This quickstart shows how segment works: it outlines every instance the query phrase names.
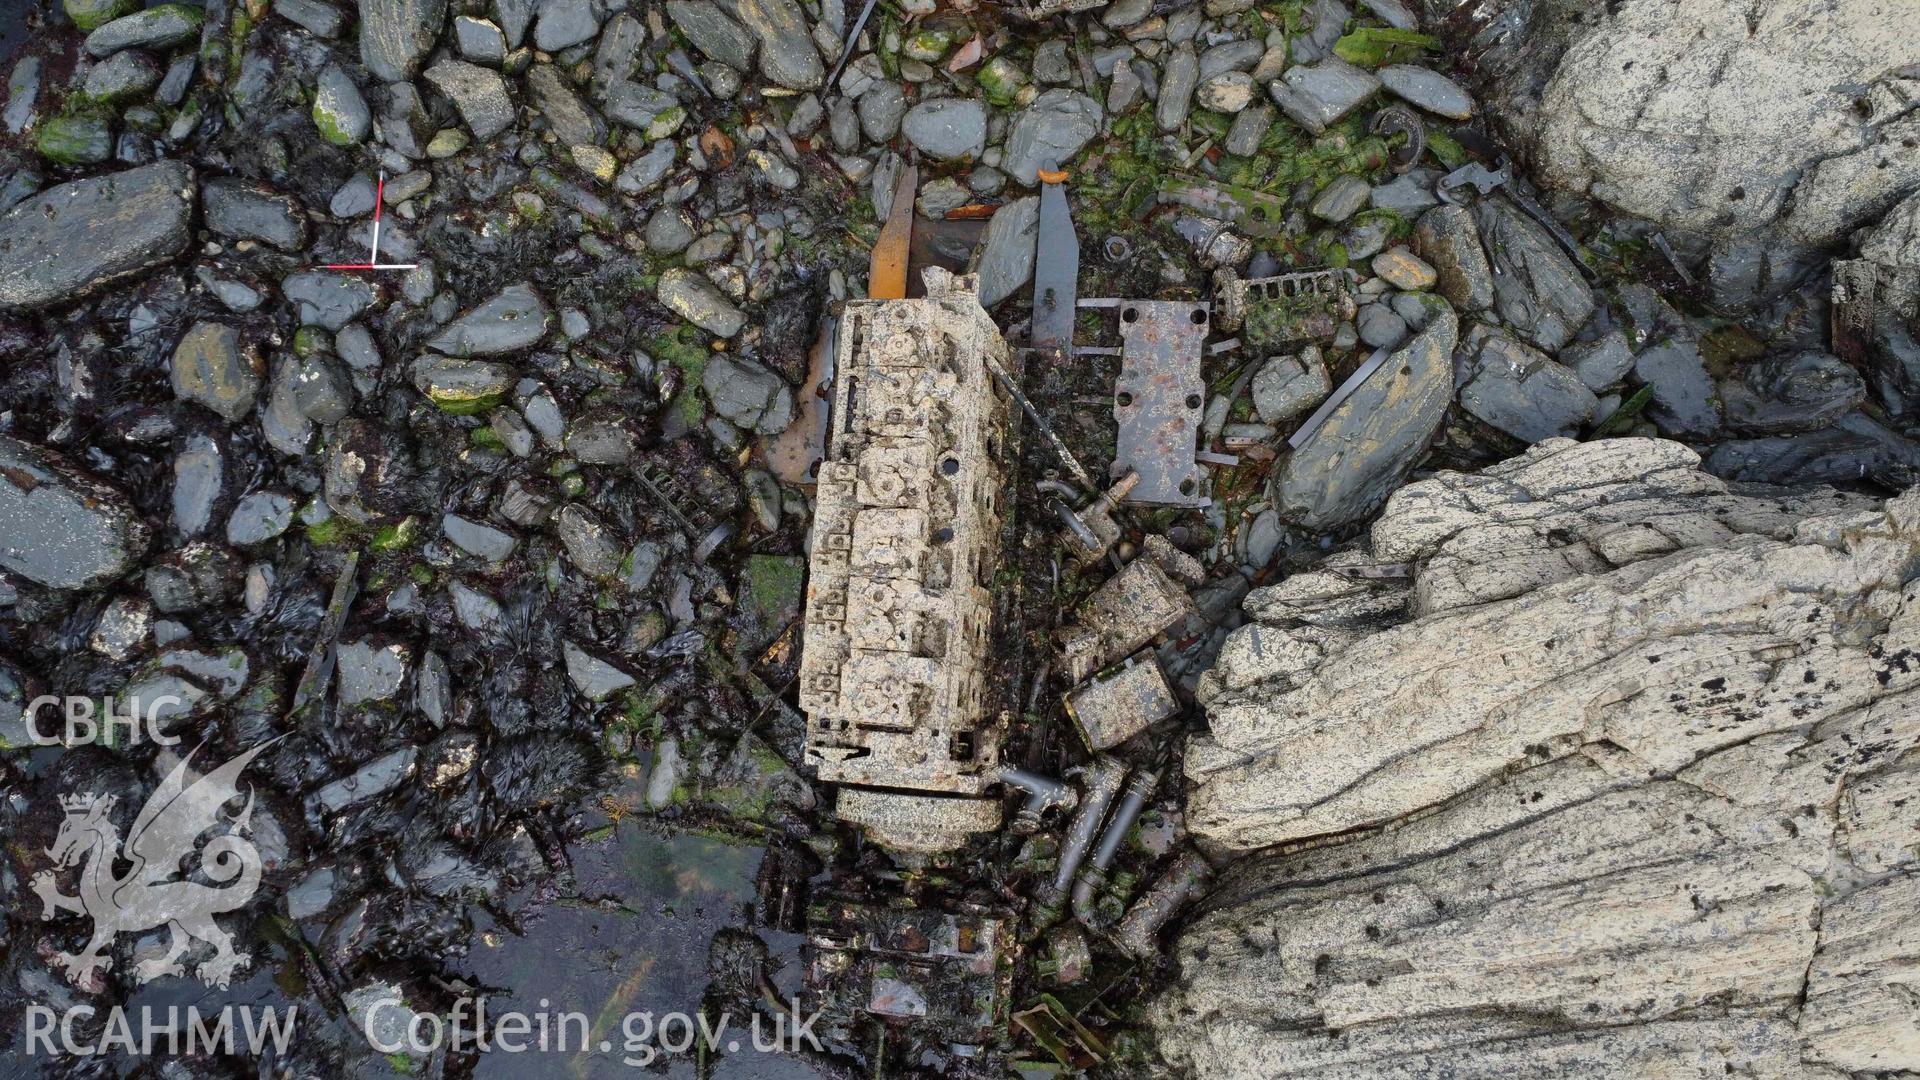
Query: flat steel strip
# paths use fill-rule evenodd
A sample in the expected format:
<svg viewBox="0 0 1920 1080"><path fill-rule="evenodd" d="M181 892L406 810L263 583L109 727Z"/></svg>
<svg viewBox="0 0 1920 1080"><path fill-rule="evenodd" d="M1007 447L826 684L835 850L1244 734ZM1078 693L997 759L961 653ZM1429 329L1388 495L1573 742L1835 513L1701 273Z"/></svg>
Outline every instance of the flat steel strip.
<svg viewBox="0 0 1920 1080"><path fill-rule="evenodd" d="M1079 245L1063 182L1043 183L1040 199L1030 343L1035 350L1051 350L1059 360L1071 359L1076 308L1077 281L1080 259Z"/></svg>
<svg viewBox="0 0 1920 1080"><path fill-rule="evenodd" d="M1336 409L1350 397L1383 365L1390 354L1390 350L1384 347L1378 349L1345 381L1334 392L1288 439L1289 448L1299 450L1324 423L1332 413Z"/></svg>

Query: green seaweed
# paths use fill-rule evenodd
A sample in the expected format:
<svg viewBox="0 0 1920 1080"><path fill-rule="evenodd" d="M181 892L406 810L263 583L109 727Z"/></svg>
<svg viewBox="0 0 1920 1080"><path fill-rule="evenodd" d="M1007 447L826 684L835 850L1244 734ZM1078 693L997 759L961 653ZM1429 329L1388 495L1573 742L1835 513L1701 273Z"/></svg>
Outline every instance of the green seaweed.
<svg viewBox="0 0 1920 1080"><path fill-rule="evenodd" d="M1375 68L1390 64L1417 61L1423 52L1440 49L1441 41L1436 37L1415 31L1394 29L1389 27L1361 27L1335 41L1334 52L1340 58L1358 66Z"/></svg>

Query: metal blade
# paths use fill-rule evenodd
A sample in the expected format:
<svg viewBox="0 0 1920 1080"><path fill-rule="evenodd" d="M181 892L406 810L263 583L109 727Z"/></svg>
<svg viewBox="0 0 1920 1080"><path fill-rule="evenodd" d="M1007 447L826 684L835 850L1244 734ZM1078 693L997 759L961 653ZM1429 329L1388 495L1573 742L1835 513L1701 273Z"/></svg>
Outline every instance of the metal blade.
<svg viewBox="0 0 1920 1080"><path fill-rule="evenodd" d="M1040 196L1030 344L1035 349L1056 351L1060 359L1070 358L1073 350L1077 279L1079 267L1079 246L1063 182L1045 182Z"/></svg>
<svg viewBox="0 0 1920 1080"><path fill-rule="evenodd" d="M841 52L828 76L824 85L826 89L831 90L845 66L852 56L860 35L869 20L878 0L867 0L845 38Z"/></svg>

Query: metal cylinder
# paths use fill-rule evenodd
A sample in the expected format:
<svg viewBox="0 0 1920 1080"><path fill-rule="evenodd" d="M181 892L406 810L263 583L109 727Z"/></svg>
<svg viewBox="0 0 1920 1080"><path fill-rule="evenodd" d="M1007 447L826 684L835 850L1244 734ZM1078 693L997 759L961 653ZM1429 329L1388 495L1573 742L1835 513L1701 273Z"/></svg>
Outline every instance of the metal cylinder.
<svg viewBox="0 0 1920 1080"><path fill-rule="evenodd" d="M1130 955L1142 960L1152 959L1159 954L1158 934L1175 913L1198 894L1210 876L1211 867L1199 853L1190 849L1181 855L1169 869L1120 921L1114 935L1117 944Z"/></svg>
<svg viewBox="0 0 1920 1080"><path fill-rule="evenodd" d="M1138 817L1160 777L1159 771L1150 769L1135 774L1127 786L1125 795L1100 839L1090 862L1073 884L1071 906L1077 920L1092 929L1098 929L1096 913L1093 906L1096 896L1106 883L1106 871Z"/></svg>
<svg viewBox="0 0 1920 1080"><path fill-rule="evenodd" d="M1127 773L1126 765L1113 758L1098 758L1085 772L1086 790L1062 843L1055 875L1037 898L1035 914L1035 929L1044 929L1059 917L1063 900L1095 836Z"/></svg>
<svg viewBox="0 0 1920 1080"><path fill-rule="evenodd" d="M1079 798L1070 785L1060 781L1024 770L1008 766L1000 769L996 776L1001 782L1028 793L1028 798L1016 816L1015 825L1016 831L1029 832L1038 828L1042 817L1047 811L1057 806L1072 806Z"/></svg>

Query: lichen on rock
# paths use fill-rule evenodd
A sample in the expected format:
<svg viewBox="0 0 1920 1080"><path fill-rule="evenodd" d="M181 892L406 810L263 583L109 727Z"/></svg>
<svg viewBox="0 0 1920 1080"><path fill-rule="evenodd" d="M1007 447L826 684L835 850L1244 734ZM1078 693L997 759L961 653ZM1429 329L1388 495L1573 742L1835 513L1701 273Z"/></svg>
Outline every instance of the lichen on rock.
<svg viewBox="0 0 1920 1080"><path fill-rule="evenodd" d="M1178 980L1153 1014L1164 1053L1205 1077L1723 1075L1831 1077L1920 1067L1920 1049L1905 988L1919 973L1911 918L1917 856L1911 814L1895 806L1920 762L1920 492L1883 501L1831 491L1746 493L1700 471L1698 455L1676 443L1627 438L1583 444L1553 439L1478 475L1442 473L1396 492L1359 550L1247 597L1252 623L1233 634L1200 691L1212 727L1187 753L1190 827L1216 855L1266 850L1235 865L1177 948ZM1341 567L1406 563L1404 580L1354 578Z"/></svg>

